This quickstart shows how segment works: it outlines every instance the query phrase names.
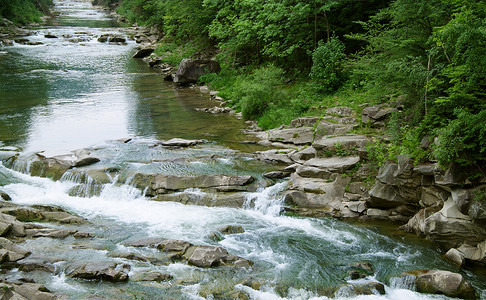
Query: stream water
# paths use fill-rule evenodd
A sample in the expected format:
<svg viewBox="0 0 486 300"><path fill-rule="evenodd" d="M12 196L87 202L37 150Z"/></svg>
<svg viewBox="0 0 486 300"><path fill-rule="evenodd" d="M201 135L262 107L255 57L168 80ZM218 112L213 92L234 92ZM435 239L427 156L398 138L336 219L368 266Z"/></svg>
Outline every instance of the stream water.
<svg viewBox="0 0 486 300"><path fill-rule="evenodd" d="M443 296L419 294L396 282L395 277L408 270L425 269L441 269L459 272L456 268L442 259L438 249L422 240L403 235L385 234L373 227L354 225L333 219L300 218L282 215L283 195L287 182L281 181L246 196L251 205L243 208L220 208L151 201L128 183L115 185L117 178L104 185L98 194L70 195L69 190L82 182L74 176L65 176L59 181L30 176L25 171L35 153L41 152L45 155L63 154L74 149L92 147L94 156L102 160L96 165L119 170L123 174L140 172L187 176L205 174L252 175L257 178L274 167L253 160L242 154L256 149L241 142L249 138L241 133L244 123L229 114L215 115L198 112L193 108L214 106L208 96L191 89L183 89L162 80L161 76L139 60L132 59L136 44L129 39L124 46L98 42L97 37L105 33L128 34L111 17L92 7L88 1L65 0L56 2L56 9L60 14L47 25L36 29L30 40L43 42L37 46L28 45L0 46L0 148L17 147L22 151L17 164L9 168L0 163L0 188L12 197L14 203L30 205L35 204L58 205L87 219L89 223L82 225L51 225L78 229L93 234L96 238L84 240L40 238L27 240L21 245L32 251L32 256L55 262L56 270L53 274L34 272L28 275L51 290L66 295L70 299L214 299L216 294L240 289L255 299L325 299L326 290L350 283L382 282L386 288L386 295L352 295L342 289L336 296L340 299L449 299ZM114 258L112 253L128 251L147 256L156 256L156 251L122 246L126 242L148 237L159 237L183 240L200 245L220 245L231 253L253 261L253 268L227 268L203 269L180 263L164 265ZM113 283L84 281L65 277L63 270L71 261L127 261L132 267L131 274L141 270L154 270L170 274L175 278L167 283L143 282ZM153 145L156 141L175 137L208 140L204 145L186 149L168 149ZM348 264L365 260L373 264L377 274L359 280L345 279ZM245 233L229 235L219 243L207 237L223 225L242 225ZM483 276L463 271L485 300L486 281ZM250 277L263 286L258 290L240 284ZM15 269L3 275L18 279L27 275ZM196 197L204 192L192 189L187 191ZM129 144L116 140L128 137L133 138ZM46 33L59 38L45 38Z"/></svg>

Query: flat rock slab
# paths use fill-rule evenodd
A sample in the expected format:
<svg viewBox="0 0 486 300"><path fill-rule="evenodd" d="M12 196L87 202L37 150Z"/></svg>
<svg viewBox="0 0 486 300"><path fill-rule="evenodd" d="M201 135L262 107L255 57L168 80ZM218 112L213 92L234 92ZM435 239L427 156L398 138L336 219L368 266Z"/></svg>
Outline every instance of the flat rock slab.
<svg viewBox="0 0 486 300"><path fill-rule="evenodd" d="M189 177L184 177L164 175L156 175L153 180L150 187L154 190L162 189L171 190L178 190L190 188L209 188L225 186L243 186L251 183L256 179L249 175L238 176L220 175L205 175Z"/></svg>
<svg viewBox="0 0 486 300"><path fill-rule="evenodd" d="M360 135L348 135L344 136L324 137L318 140L314 141L313 146L315 149L320 150L335 151L339 149L347 150L348 151L363 147L367 145L370 141L366 136Z"/></svg>
<svg viewBox="0 0 486 300"><path fill-rule="evenodd" d="M312 143L314 136L314 129L311 127L297 127L299 128L277 129L273 129L263 132L257 134L257 138L258 137L262 139L266 139L273 142L279 142L298 145L303 145Z"/></svg>
<svg viewBox="0 0 486 300"><path fill-rule="evenodd" d="M339 157L319 158L315 158L311 159L304 163L305 166L311 166L315 167L332 172L343 173L347 170L354 167L360 160L360 156L347 156L345 157Z"/></svg>
<svg viewBox="0 0 486 300"><path fill-rule="evenodd" d="M186 147L193 146L199 144L201 144L205 141L201 140L189 140L178 138L174 138L167 141L162 141L161 140L160 145L170 147Z"/></svg>

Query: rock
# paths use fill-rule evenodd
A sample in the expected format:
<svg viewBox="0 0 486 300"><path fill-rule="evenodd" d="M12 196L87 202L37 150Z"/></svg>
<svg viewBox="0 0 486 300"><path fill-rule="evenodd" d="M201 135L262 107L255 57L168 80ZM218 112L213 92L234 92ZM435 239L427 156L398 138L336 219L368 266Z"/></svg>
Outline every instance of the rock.
<svg viewBox="0 0 486 300"><path fill-rule="evenodd" d="M187 59L183 59L179 65L174 77L174 82L182 84L193 83L197 82L200 76L209 73L216 73L221 70L220 66L218 62L214 60L205 60Z"/></svg>
<svg viewBox="0 0 486 300"><path fill-rule="evenodd" d="M193 205L213 207L227 207L242 208L245 202L247 201L246 198L247 193L219 193L213 194L205 193L201 194L197 193L196 194L192 193L178 192L180 193L166 194L159 194L154 198L150 199L156 201L164 201L177 202L188 205Z"/></svg>
<svg viewBox="0 0 486 300"><path fill-rule="evenodd" d="M53 158L41 158L41 160L32 162L31 166L29 171L32 176L36 176L50 178L54 180L59 180L66 171L72 167L72 162L60 160Z"/></svg>
<svg viewBox="0 0 486 300"><path fill-rule="evenodd" d="M122 36L118 35L110 34L104 34L97 38L98 42L102 42L117 43L126 43L126 38Z"/></svg>
<svg viewBox="0 0 486 300"><path fill-rule="evenodd" d="M277 129L273 129L258 133L255 135L259 138L268 140L272 142L281 142L286 144L303 145L310 144L314 139L313 132L314 134L314 129L311 127L297 127L299 128Z"/></svg>
<svg viewBox="0 0 486 300"><path fill-rule="evenodd" d="M187 140L179 138L174 138L172 139L167 141L163 141L159 143L163 146L174 147L187 147L192 146L203 143L203 141L201 140Z"/></svg>
<svg viewBox="0 0 486 300"><path fill-rule="evenodd" d="M144 47L138 50L133 56L133 58L144 58L150 55L155 51L155 47L150 45L151 46Z"/></svg>
<svg viewBox="0 0 486 300"><path fill-rule="evenodd" d="M327 170L324 170L320 168L307 166L298 166L296 170L295 171L298 175L305 178L309 178L328 179L334 180L336 178L337 174Z"/></svg>
<svg viewBox="0 0 486 300"><path fill-rule="evenodd" d="M397 187L391 185L383 184L377 180L375 184L369 193L370 197L367 201L368 207L381 208L391 208L403 205L407 202L406 201L399 192Z"/></svg>
<svg viewBox="0 0 486 300"><path fill-rule="evenodd" d="M154 271L141 271L143 272L138 272L133 275L130 279L132 281L154 281L159 282L164 281L168 281L173 279L173 276L166 274Z"/></svg>
<svg viewBox="0 0 486 300"><path fill-rule="evenodd" d="M205 268L212 267L216 267L220 265L224 264L224 260L229 256L228 252L222 247L205 246L198 246L194 251L188 260L188 263L195 266Z"/></svg>
<svg viewBox="0 0 486 300"><path fill-rule="evenodd" d="M451 297L455 297L463 299L479 299L479 296L472 285L467 281L463 277L461 274L440 270L418 270L404 273L403 276L411 275L415 277L415 284L417 292L435 294L442 294Z"/></svg>
<svg viewBox="0 0 486 300"><path fill-rule="evenodd" d="M227 186L244 186L253 182L255 178L249 175L238 176L218 175L203 175L191 177L184 177L164 175L156 175L150 185L151 188L156 191L160 189L167 190L181 190L191 188L207 188Z"/></svg>
<svg viewBox="0 0 486 300"><path fill-rule="evenodd" d="M480 242L486 239L486 229L482 226L473 222L470 216L462 214L450 196L440 210L434 209L430 210L424 209L420 211L405 225L400 228L426 237L446 247L451 248L459 246L465 242L469 242L475 244Z"/></svg>
<svg viewBox="0 0 486 300"><path fill-rule="evenodd" d="M461 252L458 250L454 248L450 248L444 255L445 258L450 261L457 265L455 266L462 267L465 263L465 255Z"/></svg>
<svg viewBox="0 0 486 300"><path fill-rule="evenodd" d="M347 273L349 278L353 280L354 280L367 277L373 275L375 271L374 270L373 266L368 262L357 262L349 265L348 264L348 269Z"/></svg>
<svg viewBox="0 0 486 300"><path fill-rule="evenodd" d="M7 194L1 191L0 192L0 198L5 201L10 201L12 200L10 196Z"/></svg>
<svg viewBox="0 0 486 300"><path fill-rule="evenodd" d="M377 105L365 108L362 113L362 121L363 123L367 123L378 124L378 121L382 121L385 120L390 114L399 111L395 108L386 107L386 106L382 104L378 105Z"/></svg>
<svg viewBox="0 0 486 300"><path fill-rule="evenodd" d="M256 158L263 161L270 163L280 164L284 164L289 165L293 163L293 161L289 158L288 153L291 151L287 150L281 150L271 149L273 150L261 151L257 151L256 154Z"/></svg>
<svg viewBox="0 0 486 300"><path fill-rule="evenodd" d="M356 125L354 124L342 124L323 120L321 121L320 121L315 130L315 140L317 140L325 136L336 135L341 135L346 134L350 131L356 127Z"/></svg>
<svg viewBox="0 0 486 300"><path fill-rule="evenodd" d="M290 172L278 171L272 171L274 172L269 172L264 174L264 177L271 179L280 179L288 177L291 173Z"/></svg>
<svg viewBox="0 0 486 300"><path fill-rule="evenodd" d="M333 108L328 108L326 111L327 114L333 115L337 115L341 117L350 117L354 115L354 110L349 107L331 107Z"/></svg>
<svg viewBox="0 0 486 300"><path fill-rule="evenodd" d="M113 282L122 282L127 281L129 277L128 274L130 267L129 265L116 263L112 262L90 262L86 263L76 263L69 266L66 270L66 275L73 278L78 278L92 280L101 280Z"/></svg>
<svg viewBox="0 0 486 300"><path fill-rule="evenodd" d="M345 171L352 168L356 166L356 165L360 160L359 156L348 156L346 157L339 157L319 158L315 158L311 159L304 163L305 166L310 166L317 167L324 170L331 172L341 173L345 173Z"/></svg>
<svg viewBox="0 0 486 300"><path fill-rule="evenodd" d="M373 208L369 208L366 213L367 216L371 218L378 219L387 219L390 215L390 211L379 209Z"/></svg>
<svg viewBox="0 0 486 300"><path fill-rule="evenodd" d="M3 231L4 229L3 235L9 234L13 236L20 237L22 237L26 235L25 230L25 225L21 222L19 221L13 216L2 213L0 213L0 224L4 224L2 225Z"/></svg>
<svg viewBox="0 0 486 300"><path fill-rule="evenodd" d="M19 270L23 272L41 271L43 272L54 273L55 271L55 266L51 263L47 261L40 259L36 259L26 258L21 260L17 261Z"/></svg>
<svg viewBox="0 0 486 300"><path fill-rule="evenodd" d="M306 147L306 148L297 152L293 153L290 157L293 161L301 163L304 163L305 161L316 157L317 153L316 149L313 147Z"/></svg>
<svg viewBox="0 0 486 300"><path fill-rule="evenodd" d="M290 122L289 126L293 128L304 127L312 127L319 122L320 118L316 117L300 117L302 118L295 119Z"/></svg>
<svg viewBox="0 0 486 300"><path fill-rule="evenodd" d="M9 252L8 253L9 257L9 261L17 261L26 257L30 255L32 253L29 251L24 249L19 246L18 246L6 238L0 237L0 249L4 249Z"/></svg>
<svg viewBox="0 0 486 300"><path fill-rule="evenodd" d="M466 243L462 244L457 250L462 254L464 258L470 261L474 262L478 262L482 264L483 266L486 262L486 240L479 243L475 246L472 246Z"/></svg>
<svg viewBox="0 0 486 300"><path fill-rule="evenodd" d="M47 288L40 284L32 283L24 283L20 285L14 285L14 289L13 287L14 292L21 296L26 298L27 299L51 300L58 299L56 295L51 293Z"/></svg>
<svg viewBox="0 0 486 300"><path fill-rule="evenodd" d="M58 38L59 37L51 34L45 34L44 36L45 38L54 39Z"/></svg>
<svg viewBox="0 0 486 300"><path fill-rule="evenodd" d="M160 250L166 252L178 252L185 253L188 248L192 246L192 244L188 242L179 240L166 240L162 242L156 247Z"/></svg>
<svg viewBox="0 0 486 300"><path fill-rule="evenodd" d="M217 229L217 231L224 235L243 233L245 232L245 231L242 226L236 225L227 225Z"/></svg>
<svg viewBox="0 0 486 300"><path fill-rule="evenodd" d="M166 241L167 241L167 239L161 238L146 238L148 239L144 239L133 242L126 243L125 245L135 247L141 247L158 248L158 246Z"/></svg>

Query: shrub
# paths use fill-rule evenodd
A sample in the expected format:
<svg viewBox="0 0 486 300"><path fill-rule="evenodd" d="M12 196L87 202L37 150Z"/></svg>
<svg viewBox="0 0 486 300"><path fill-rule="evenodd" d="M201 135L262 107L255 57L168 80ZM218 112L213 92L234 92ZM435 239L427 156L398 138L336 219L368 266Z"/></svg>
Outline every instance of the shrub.
<svg viewBox="0 0 486 300"><path fill-rule="evenodd" d="M328 42L319 41L318 47L313 51L312 56L313 65L312 66L310 76L315 82L317 87L322 91L329 92L334 90L341 85L342 79L342 66L345 56L344 52L345 48L344 44L336 37L332 37Z"/></svg>

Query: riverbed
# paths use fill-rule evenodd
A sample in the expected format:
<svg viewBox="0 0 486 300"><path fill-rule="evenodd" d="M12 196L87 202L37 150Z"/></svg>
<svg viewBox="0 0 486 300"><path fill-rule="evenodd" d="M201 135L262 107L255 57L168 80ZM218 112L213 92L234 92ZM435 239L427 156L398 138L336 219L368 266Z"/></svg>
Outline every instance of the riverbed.
<svg viewBox="0 0 486 300"><path fill-rule="evenodd" d="M439 250L432 244L400 234L385 234L377 228L346 223L332 218L304 218L283 214L283 195L288 183L285 179L272 181L263 178L262 174L277 168L254 159L250 153L258 148L245 142L252 138L242 133L245 122L229 114L208 114L195 109L215 106L209 95L167 82L143 61L131 58L137 45L130 35L130 31L105 12L92 7L88 1L65 0L56 2L55 10L60 13L46 25L36 28L28 39L39 43L35 45L0 46L0 148L20 152L15 164L0 164L0 188L18 204L59 206L88 220L87 225L51 225L63 228L75 228L94 235L91 239L54 239L45 237L25 240L21 245L32 252L31 256L51 263L56 267L53 273L38 271L27 274L14 269L0 275L10 279L27 277L70 299L214 299L240 290L253 299L326 299L330 292L346 285L379 282L385 285L386 294L356 295L345 288L335 295L340 299L449 299L445 296L420 294L395 278L405 271L423 269L459 270L442 258ZM131 176L138 172L183 176L221 174L238 176L249 175L264 183L254 191L247 192L243 207L212 207L153 201L141 190L132 185ZM223 246L229 253L253 261L253 266L246 268L222 267L205 269L178 262L162 264L120 258L116 253L134 253L147 257L156 255L154 249L137 249L127 246L127 242L153 237L182 240L198 245ZM85 147L101 161L87 169L106 169L111 179L96 190L89 190L92 183L75 175L74 169L56 181L29 175L28 168L38 155L47 156L61 155ZM64 271L71 262L110 261L127 263L131 266L130 275L147 270L170 274L173 279L163 282L130 280L124 284L68 278ZM362 261L372 263L375 272L362 279L351 279L346 275L350 265ZM204 143L188 148L162 147L159 142L173 138L198 139ZM209 236L225 225L243 226L244 232L225 236L221 241ZM486 282L484 276L462 271L464 276L485 296ZM116 34L127 39L124 43L99 42L98 37L104 34ZM203 197L209 192L192 187L183 192L193 197ZM72 188L80 185L88 187L81 192L73 193ZM261 287L245 284L250 279Z"/></svg>

